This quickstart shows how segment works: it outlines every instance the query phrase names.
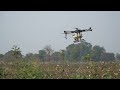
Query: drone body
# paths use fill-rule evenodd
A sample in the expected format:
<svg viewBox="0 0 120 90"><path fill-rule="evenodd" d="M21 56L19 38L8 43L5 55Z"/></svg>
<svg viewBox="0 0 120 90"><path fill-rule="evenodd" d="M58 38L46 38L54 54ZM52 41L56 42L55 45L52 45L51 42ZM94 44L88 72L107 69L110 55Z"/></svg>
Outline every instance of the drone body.
<svg viewBox="0 0 120 90"><path fill-rule="evenodd" d="M67 34L74 34L72 35L74 39L74 43L79 42L85 39L82 39L83 35L82 37L82 32L91 31L92 31L91 27L88 29L81 30L77 28L74 28L77 30L71 31L64 31L65 37L67 40Z"/></svg>

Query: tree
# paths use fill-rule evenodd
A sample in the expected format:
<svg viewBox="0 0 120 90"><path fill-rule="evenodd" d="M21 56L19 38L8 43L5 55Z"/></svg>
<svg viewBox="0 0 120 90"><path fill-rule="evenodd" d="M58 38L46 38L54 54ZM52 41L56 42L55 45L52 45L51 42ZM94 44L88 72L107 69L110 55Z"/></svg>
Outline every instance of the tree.
<svg viewBox="0 0 120 90"><path fill-rule="evenodd" d="M39 50L39 59L43 61L44 62L46 58L46 56L47 54L45 50Z"/></svg>
<svg viewBox="0 0 120 90"><path fill-rule="evenodd" d="M64 61L65 59L65 50L60 50L62 60Z"/></svg>
<svg viewBox="0 0 120 90"><path fill-rule="evenodd" d="M5 60L12 60L16 58L13 56L13 51L11 50L7 52L6 52L3 58Z"/></svg>
<svg viewBox="0 0 120 90"><path fill-rule="evenodd" d="M0 60L2 60L4 56L3 54L0 54Z"/></svg>
<svg viewBox="0 0 120 90"><path fill-rule="evenodd" d="M54 52L51 56L52 60L55 61L60 61L61 59L61 53L59 52Z"/></svg>
<svg viewBox="0 0 120 90"><path fill-rule="evenodd" d="M116 60L120 60L120 54L118 53L116 53Z"/></svg>
<svg viewBox="0 0 120 90"><path fill-rule="evenodd" d="M84 42L82 42L78 44L72 44L67 47L66 46L65 57L66 58L71 61L72 60L73 61L74 60L78 60L76 61L82 60L82 57L88 54L91 54L92 45L90 43Z"/></svg>
<svg viewBox="0 0 120 90"><path fill-rule="evenodd" d="M44 47L45 53L46 51L48 61L50 61L51 57L51 55L53 52L53 50L50 45L48 45Z"/></svg>
<svg viewBox="0 0 120 90"><path fill-rule="evenodd" d="M13 46L9 52L8 50L7 54L6 52L3 58L5 60L11 60L15 59L22 58L22 55L20 49L17 45L13 45Z"/></svg>
<svg viewBox="0 0 120 90"><path fill-rule="evenodd" d="M85 61L90 61L91 60L91 56L92 55L88 54L84 56L82 56L82 60Z"/></svg>
<svg viewBox="0 0 120 90"><path fill-rule="evenodd" d="M34 54L32 53L27 53L25 57L25 58L29 60L29 59L33 59L34 58Z"/></svg>
<svg viewBox="0 0 120 90"><path fill-rule="evenodd" d="M11 47L12 50L11 51L13 52L13 56L15 56L15 58L21 58L22 56L20 49L17 45L13 45L12 49Z"/></svg>
<svg viewBox="0 0 120 90"><path fill-rule="evenodd" d="M103 48L105 47L100 47L99 45L95 45L92 49L92 60L97 61L101 60L101 54L106 52L107 51Z"/></svg>
<svg viewBox="0 0 120 90"><path fill-rule="evenodd" d="M104 61L114 61L115 60L115 56L114 53L102 53L101 56L101 60Z"/></svg>
<svg viewBox="0 0 120 90"><path fill-rule="evenodd" d="M25 59L30 60L38 60L39 58L39 54L27 53L25 57Z"/></svg>

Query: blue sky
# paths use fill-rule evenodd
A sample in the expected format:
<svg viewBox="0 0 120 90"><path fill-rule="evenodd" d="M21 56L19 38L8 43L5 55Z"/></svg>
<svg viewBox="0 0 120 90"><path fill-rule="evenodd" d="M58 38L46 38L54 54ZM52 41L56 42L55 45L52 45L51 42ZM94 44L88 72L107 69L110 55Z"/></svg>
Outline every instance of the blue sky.
<svg viewBox="0 0 120 90"><path fill-rule="evenodd" d="M120 53L120 40L119 42L120 36L120 11L0 11L0 53L5 54L8 50L12 49L11 48L14 44L18 45L21 49L23 54L30 53L28 52L38 53L38 50L42 49L47 45L51 45L52 47L55 51L60 51L58 50L63 49L74 42L72 36L68 35L68 39L67 40L64 38L64 34L60 34L65 30L73 30L77 27L81 29L85 29L91 27L92 27L93 31L91 32L87 32L83 33L83 38L94 46L95 45L99 45L104 47L107 51L108 52Z"/></svg>

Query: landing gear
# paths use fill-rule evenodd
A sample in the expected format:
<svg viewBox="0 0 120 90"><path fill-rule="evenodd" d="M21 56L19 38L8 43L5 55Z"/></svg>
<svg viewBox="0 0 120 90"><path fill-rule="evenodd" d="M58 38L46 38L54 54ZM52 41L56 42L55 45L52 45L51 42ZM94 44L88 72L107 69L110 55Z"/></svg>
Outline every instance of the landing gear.
<svg viewBox="0 0 120 90"><path fill-rule="evenodd" d="M72 41L75 43L80 42L78 41Z"/></svg>
<svg viewBox="0 0 120 90"><path fill-rule="evenodd" d="M81 39L80 42L82 43L87 41L85 39Z"/></svg>
<svg viewBox="0 0 120 90"><path fill-rule="evenodd" d="M76 40L72 42L76 43L85 42L85 39L80 39L82 40Z"/></svg>

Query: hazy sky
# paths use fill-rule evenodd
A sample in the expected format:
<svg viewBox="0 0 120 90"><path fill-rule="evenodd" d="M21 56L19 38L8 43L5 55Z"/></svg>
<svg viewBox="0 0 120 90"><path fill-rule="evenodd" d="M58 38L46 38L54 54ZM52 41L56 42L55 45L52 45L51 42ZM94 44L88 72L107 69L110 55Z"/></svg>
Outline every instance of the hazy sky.
<svg viewBox="0 0 120 90"><path fill-rule="evenodd" d="M67 40L64 38L64 34L60 34L65 30L73 30L77 27L81 29L86 29L90 27L91 26L93 30L92 32L85 32L83 33L83 37L85 40L93 45L98 45L103 46L106 50L108 52L120 53L120 40L119 42L120 36L120 11L0 11L0 53L4 54L5 53L9 50L10 50L13 45L18 45L21 49L23 54L30 53L28 52L38 53L38 50L42 49L47 45L51 45L54 50L57 51L64 48L73 43L73 39L72 36L68 35L68 39Z"/></svg>

